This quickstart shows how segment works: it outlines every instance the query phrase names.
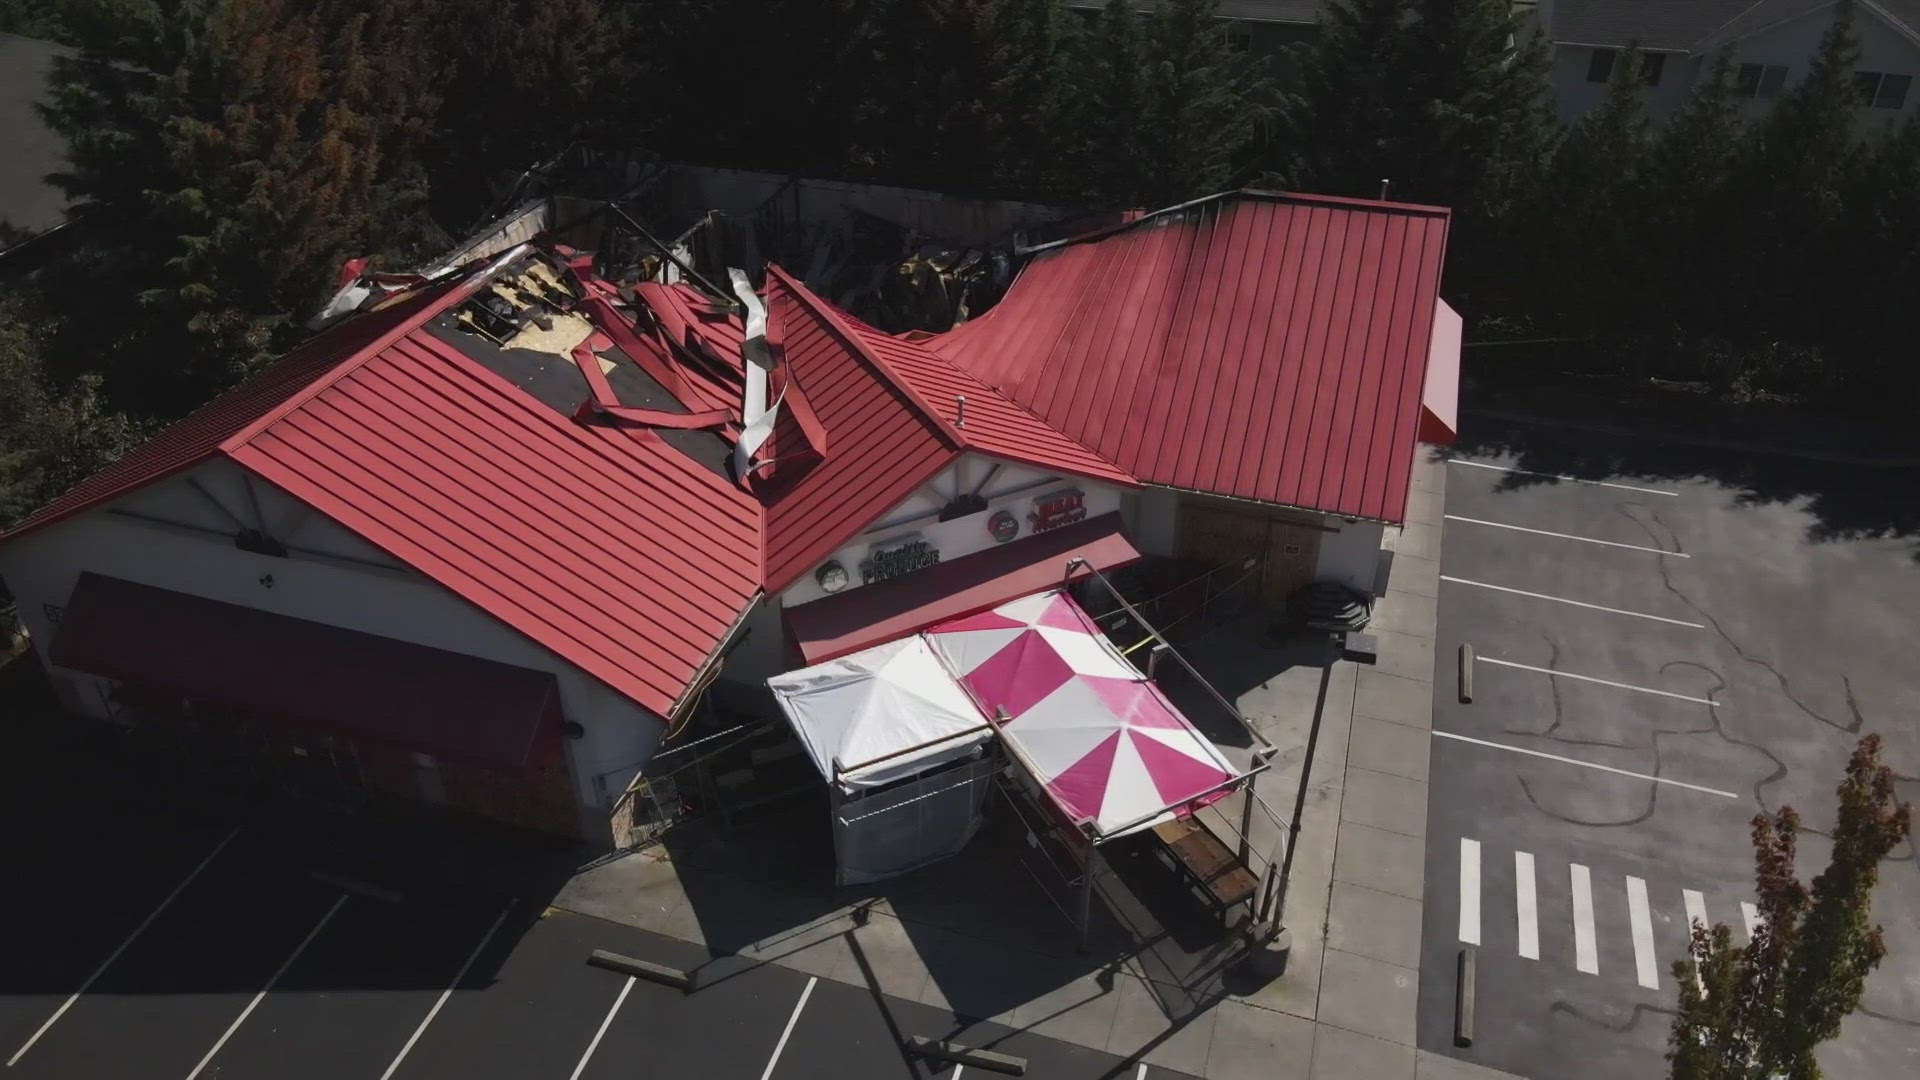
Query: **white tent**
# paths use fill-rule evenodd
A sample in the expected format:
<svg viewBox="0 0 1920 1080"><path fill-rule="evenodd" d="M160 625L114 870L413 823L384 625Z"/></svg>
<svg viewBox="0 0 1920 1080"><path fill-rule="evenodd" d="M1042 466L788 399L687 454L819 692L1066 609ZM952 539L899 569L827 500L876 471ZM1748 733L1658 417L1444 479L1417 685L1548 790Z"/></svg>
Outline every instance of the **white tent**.
<svg viewBox="0 0 1920 1080"><path fill-rule="evenodd" d="M768 684L808 753L829 784L834 796L834 832L840 883L863 883L904 872L958 852L977 830L995 763L979 749L994 734L982 713L944 667L924 638L917 634L770 679Z"/></svg>
<svg viewBox="0 0 1920 1080"><path fill-rule="evenodd" d="M972 754L975 747L992 737L992 730L965 690L956 683L922 636L916 634L810 667L781 674L768 682L816 766L828 781L848 790L877 787Z"/></svg>

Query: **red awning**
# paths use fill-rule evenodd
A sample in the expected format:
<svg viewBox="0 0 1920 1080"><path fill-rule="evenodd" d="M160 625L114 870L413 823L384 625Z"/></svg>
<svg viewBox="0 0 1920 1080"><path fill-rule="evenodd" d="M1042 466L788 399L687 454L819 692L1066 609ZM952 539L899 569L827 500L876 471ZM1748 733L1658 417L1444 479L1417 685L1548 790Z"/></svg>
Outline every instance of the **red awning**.
<svg viewBox="0 0 1920 1080"><path fill-rule="evenodd" d="M48 655L54 664L206 703L235 707L261 716L455 760L497 768L520 768L533 762L555 737L559 716L557 686L552 674L85 572L73 591Z"/></svg>
<svg viewBox="0 0 1920 1080"><path fill-rule="evenodd" d="M786 626L805 664L811 665L909 634L934 624L992 608L1008 601L1087 576L1084 567L1066 574L1067 560L1079 555L1102 572L1140 559L1140 554L1123 535L1120 514L1112 513L946 562L895 579L785 609Z"/></svg>

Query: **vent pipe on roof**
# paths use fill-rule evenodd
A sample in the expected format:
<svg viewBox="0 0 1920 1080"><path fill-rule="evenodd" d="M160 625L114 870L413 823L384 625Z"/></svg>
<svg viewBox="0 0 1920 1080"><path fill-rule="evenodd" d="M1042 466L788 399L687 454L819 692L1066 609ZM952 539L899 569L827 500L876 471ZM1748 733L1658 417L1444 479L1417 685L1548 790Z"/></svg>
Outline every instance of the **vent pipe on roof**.
<svg viewBox="0 0 1920 1080"><path fill-rule="evenodd" d="M746 361L742 414L742 432L734 450L733 469L735 477L745 477L752 468L752 457L770 436L777 416L778 401L769 405L767 399L770 373L774 362L767 340L767 309L744 273L740 269L729 268L729 278L744 310L744 336L742 354Z"/></svg>
<svg viewBox="0 0 1920 1080"><path fill-rule="evenodd" d="M1378 198L1381 201L1387 201L1390 179L1382 178L1380 182L1380 192Z"/></svg>
<svg viewBox="0 0 1920 1080"><path fill-rule="evenodd" d="M966 397L962 394L955 394L956 412L955 427L965 427L965 417Z"/></svg>

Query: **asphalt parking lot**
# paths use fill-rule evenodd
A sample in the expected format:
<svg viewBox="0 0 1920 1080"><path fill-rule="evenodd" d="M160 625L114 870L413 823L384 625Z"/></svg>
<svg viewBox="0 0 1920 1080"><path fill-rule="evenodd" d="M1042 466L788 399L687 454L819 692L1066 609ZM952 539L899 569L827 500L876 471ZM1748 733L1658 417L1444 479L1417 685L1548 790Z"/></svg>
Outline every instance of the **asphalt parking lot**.
<svg viewBox="0 0 1920 1080"><path fill-rule="evenodd" d="M1920 628L1920 568L1911 537L1871 527L1873 505L1912 506L1916 476L1840 465L1728 460L1728 453L1596 446L1606 437L1525 429L1462 450L1448 469L1439 609L1419 1025L1419 1045L1529 1077L1636 1078L1660 1074L1675 990L1669 966L1683 955L1690 918L1727 923L1743 941L1753 899L1748 824L1755 812L1793 804L1816 830L1830 826L1834 784L1860 731L1886 735L1888 761L1905 777L1920 771L1920 693L1911 644ZM1875 909L1892 953L1824 1061L1831 1077L1910 1076L1920 1065L1920 869L1907 845L1885 867ZM1470 1050L1453 1047L1455 956L1469 943L1478 953L1476 1038ZM1457 701L1456 655L1463 642L1475 649L1473 703ZM1823 837L1802 837L1802 877L1825 865Z"/></svg>
<svg viewBox="0 0 1920 1080"><path fill-rule="evenodd" d="M238 1078L634 1078L957 1077L987 1075L909 1054L903 1047L911 1035L951 1039L1028 1059L1028 1076L1047 1078L1170 1078L1183 1075L771 965L710 955L699 947L528 901L457 888L284 842L263 826L127 812L123 802L107 814L72 805L9 825L9 908L0 973L0 1075L21 1078L231 1080ZM700 971L701 988L690 994L584 963L594 948Z"/></svg>

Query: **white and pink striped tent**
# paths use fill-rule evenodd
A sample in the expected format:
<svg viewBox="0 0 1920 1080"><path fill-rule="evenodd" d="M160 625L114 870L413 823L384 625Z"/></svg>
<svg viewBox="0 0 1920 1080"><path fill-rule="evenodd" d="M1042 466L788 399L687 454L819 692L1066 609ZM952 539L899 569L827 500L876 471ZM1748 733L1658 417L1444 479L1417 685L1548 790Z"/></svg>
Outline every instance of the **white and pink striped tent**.
<svg viewBox="0 0 1920 1080"><path fill-rule="evenodd" d="M1090 824L1101 840L1149 826L1167 815L1195 808L1223 795L1239 772L1174 706L1111 645L1088 615L1064 593L1055 591L1014 600L987 612L936 625L924 633L936 653L1054 799L1071 817Z"/></svg>

